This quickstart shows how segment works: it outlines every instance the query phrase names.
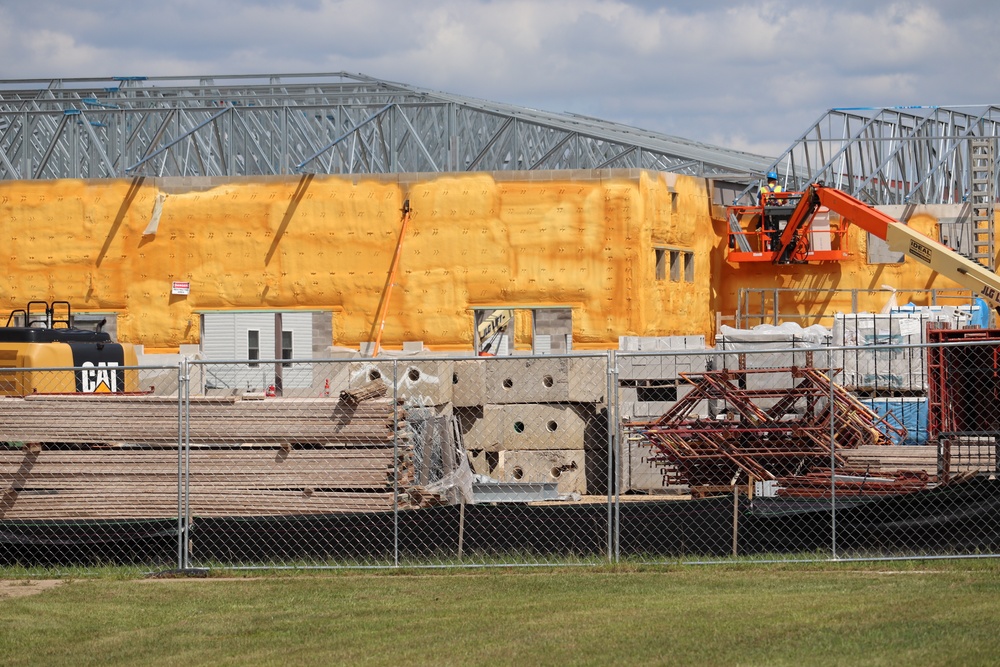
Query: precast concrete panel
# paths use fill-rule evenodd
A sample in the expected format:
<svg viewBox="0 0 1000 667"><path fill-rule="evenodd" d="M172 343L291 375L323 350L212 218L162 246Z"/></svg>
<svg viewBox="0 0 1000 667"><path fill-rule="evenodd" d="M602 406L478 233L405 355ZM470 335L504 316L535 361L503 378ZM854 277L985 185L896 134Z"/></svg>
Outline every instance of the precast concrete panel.
<svg viewBox="0 0 1000 667"><path fill-rule="evenodd" d="M483 406L481 416L471 411L460 411L460 425L465 446L468 450L480 449L486 451L519 450L582 449L585 444L586 420L571 406L535 404L516 404L494 405L488 404Z"/></svg>
<svg viewBox="0 0 1000 667"><path fill-rule="evenodd" d="M459 360L454 362L452 397L453 404L457 407L463 407L480 406L486 403L486 364L479 360Z"/></svg>
<svg viewBox="0 0 1000 667"><path fill-rule="evenodd" d="M396 397L409 405L428 406L440 405L451 402L454 371L454 362L449 360L422 360L401 360L395 364L395 377ZM392 388L394 376L394 363L390 361L362 361L350 363L349 389L357 389L374 380L381 379Z"/></svg>
<svg viewBox="0 0 1000 667"><path fill-rule="evenodd" d="M566 358L514 358L510 359L493 359L487 364L486 385L486 402L493 404L522 403L552 403L570 400L569 383L569 364Z"/></svg>
<svg viewBox="0 0 1000 667"><path fill-rule="evenodd" d="M560 494L578 493L585 494L587 489L585 467L585 452L581 449L563 449L561 450L531 451L526 450L516 451L504 451L500 453L502 473L501 481L512 482L557 482Z"/></svg>

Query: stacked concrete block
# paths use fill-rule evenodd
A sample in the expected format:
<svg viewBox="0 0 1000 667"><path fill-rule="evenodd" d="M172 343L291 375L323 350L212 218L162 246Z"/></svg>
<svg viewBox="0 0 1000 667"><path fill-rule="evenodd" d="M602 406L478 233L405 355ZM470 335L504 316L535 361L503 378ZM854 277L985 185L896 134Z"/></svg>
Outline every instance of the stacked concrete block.
<svg viewBox="0 0 1000 667"><path fill-rule="evenodd" d="M430 406L446 404L452 401L452 390L455 372L454 367L455 362L450 360L422 359L418 360L402 359L395 364L395 396L406 404L420 406ZM355 389L377 379L381 379L392 388L394 377L394 366L392 361L361 361L350 363L349 389Z"/></svg>
<svg viewBox="0 0 1000 667"><path fill-rule="evenodd" d="M720 338L717 342L717 347L727 353L716 355L713 359L720 369L733 370L779 368L804 367L826 368L830 359L829 350L792 335L776 334L756 336L752 338Z"/></svg>
<svg viewBox="0 0 1000 667"><path fill-rule="evenodd" d="M486 402L486 366L481 360L475 359L469 360L458 360L454 362L454 371L452 381L452 402L457 407L483 406Z"/></svg>
<svg viewBox="0 0 1000 667"><path fill-rule="evenodd" d="M486 364L486 403L491 404L526 403L551 403L566 402L570 401L569 358L490 358Z"/></svg>
<svg viewBox="0 0 1000 667"><path fill-rule="evenodd" d="M683 336L649 337L627 336L619 336L619 350L630 352L648 352L689 350L694 351L706 349L705 339L704 335L685 335Z"/></svg>
<svg viewBox="0 0 1000 667"><path fill-rule="evenodd" d="M668 337L620 337L619 343L622 353L618 357L618 371L620 379L679 379L682 373L695 373L706 370L709 358L705 353L705 345L704 336L670 336ZM640 351L645 354L632 354Z"/></svg>
<svg viewBox="0 0 1000 667"><path fill-rule="evenodd" d="M653 463L652 458L655 454L654 450L650 447L634 440L626 440L625 457L623 468L623 491L651 492L664 491L667 487L663 478L663 469Z"/></svg>
<svg viewBox="0 0 1000 667"><path fill-rule="evenodd" d="M538 353L551 354L565 354L571 351L572 345L572 311L568 309L544 309L535 311L533 324L535 340L535 348Z"/></svg>
<svg viewBox="0 0 1000 667"><path fill-rule="evenodd" d="M499 480L507 482L556 482L559 494L585 494L587 490L585 470L585 453L581 448L572 450L511 450L500 452Z"/></svg>
<svg viewBox="0 0 1000 667"><path fill-rule="evenodd" d="M664 381L660 383L640 386L624 386L619 389L619 414L622 419L653 419L661 416L669 410L673 409L678 401L687 397L694 389L693 385L682 382ZM710 413L708 401L702 400L694 404L688 412L688 417L708 417ZM658 397L662 397L670 400L650 400Z"/></svg>
<svg viewBox="0 0 1000 667"><path fill-rule="evenodd" d="M510 450L583 450L587 421L572 407L557 405L527 404L484 405L481 414L470 411L460 411L460 425L466 449L496 452Z"/></svg>
<svg viewBox="0 0 1000 667"><path fill-rule="evenodd" d="M650 418L662 415L691 391L691 385L684 379L683 374L697 374L707 369L709 361L703 347L695 347L705 340L702 336L678 336L658 339L639 338L621 341L623 345L630 347L649 347L658 353L640 354L623 352L617 357L619 409L620 414L632 418ZM708 415L707 403L701 402L690 411L695 414ZM669 350L667 345L676 345ZM683 348L691 351L682 353ZM686 344L693 347L682 348Z"/></svg>
<svg viewBox="0 0 1000 667"><path fill-rule="evenodd" d="M591 403L602 403L605 398L607 383L607 357L593 357L572 357L568 359L568 400L572 402Z"/></svg>

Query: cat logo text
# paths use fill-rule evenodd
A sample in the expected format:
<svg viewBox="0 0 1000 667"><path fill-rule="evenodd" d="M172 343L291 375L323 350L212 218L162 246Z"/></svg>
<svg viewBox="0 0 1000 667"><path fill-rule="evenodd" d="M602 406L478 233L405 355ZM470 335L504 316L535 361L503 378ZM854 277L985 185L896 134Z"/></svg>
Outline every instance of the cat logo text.
<svg viewBox="0 0 1000 667"><path fill-rule="evenodd" d="M117 362L98 362L95 366L94 362L83 362L82 370L78 371L78 388L84 393L118 393L120 372L118 369L119 365Z"/></svg>

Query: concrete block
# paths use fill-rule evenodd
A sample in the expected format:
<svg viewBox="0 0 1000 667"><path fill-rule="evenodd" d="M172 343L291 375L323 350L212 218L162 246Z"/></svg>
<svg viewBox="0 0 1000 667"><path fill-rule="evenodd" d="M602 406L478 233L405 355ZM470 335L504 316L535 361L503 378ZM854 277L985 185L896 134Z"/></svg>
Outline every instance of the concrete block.
<svg viewBox="0 0 1000 667"><path fill-rule="evenodd" d="M573 407L558 405L530 404L514 404L494 405L488 404L483 406L481 414L472 410L459 411L460 418L459 423L466 449L481 449L485 451L520 450L584 449L586 421Z"/></svg>
<svg viewBox="0 0 1000 667"><path fill-rule="evenodd" d="M584 449L586 422L572 407L557 405L525 404L506 404L504 408L503 440L504 448L508 450L571 449Z"/></svg>
<svg viewBox="0 0 1000 667"><path fill-rule="evenodd" d="M628 483L628 490L637 491L658 491L666 488L663 479L663 469L653 463L650 459L656 454L652 448L639 442L628 441L627 455Z"/></svg>
<svg viewBox="0 0 1000 667"><path fill-rule="evenodd" d="M635 380L658 379L663 378L662 363L663 356L657 355L630 355L621 355L617 359L619 380Z"/></svg>
<svg viewBox="0 0 1000 667"><path fill-rule="evenodd" d="M706 346L705 335L683 335L685 349L692 350L705 350Z"/></svg>
<svg viewBox="0 0 1000 667"><path fill-rule="evenodd" d="M582 449L567 450L525 451L506 451L500 452L502 472L501 481L520 482L557 482L560 494L577 493L586 494L585 454Z"/></svg>
<svg viewBox="0 0 1000 667"><path fill-rule="evenodd" d="M487 452L483 450L473 449L475 450L467 450L467 455L471 470L475 474L498 478L503 471L498 472L499 460L499 455L496 453Z"/></svg>
<svg viewBox="0 0 1000 667"><path fill-rule="evenodd" d="M458 416L459 426L465 448L469 450L479 450L491 452L496 452L502 449L503 433L505 422L504 407L495 405L486 405L476 409L460 408L455 411Z"/></svg>
<svg viewBox="0 0 1000 667"><path fill-rule="evenodd" d="M619 336L619 351L638 351L638 345L639 337L633 336Z"/></svg>
<svg viewBox="0 0 1000 667"><path fill-rule="evenodd" d="M422 359L418 360L399 360L395 367L395 395L407 405L427 406L438 405L451 402L454 371L454 362L450 360ZM393 361L359 361L350 363L349 389L355 389L377 379L382 379L391 388L393 384L394 370Z"/></svg>
<svg viewBox="0 0 1000 667"><path fill-rule="evenodd" d="M575 402L599 403L604 401L607 387L607 357L570 357L568 361L568 400Z"/></svg>
<svg viewBox="0 0 1000 667"><path fill-rule="evenodd" d="M676 405L678 401L688 396L694 389L693 385L682 383L677 383L672 387L667 387L667 393L676 396L676 400L647 400L655 391L649 389L636 387L623 387L619 389L619 414L622 419L630 418L639 420L656 418L661 416ZM709 417L709 407L707 401L703 400L694 404L688 412L689 416Z"/></svg>
<svg viewBox="0 0 1000 667"><path fill-rule="evenodd" d="M564 358L520 358L490 358L486 360L486 402L493 404L524 403L555 403L569 400L568 360Z"/></svg>
<svg viewBox="0 0 1000 667"><path fill-rule="evenodd" d="M784 390L791 389L797 382L790 371L783 371L781 372L749 373L745 374L746 379L745 384L747 390Z"/></svg>
<svg viewBox="0 0 1000 667"><path fill-rule="evenodd" d="M484 363L478 360L459 360L454 362L454 368L452 392L452 400L455 407L478 406L486 404L486 367Z"/></svg>
<svg viewBox="0 0 1000 667"><path fill-rule="evenodd" d="M680 379L682 373L697 373L705 371L707 366L707 357L703 354L673 354L662 357L660 370L662 375L658 376L664 379Z"/></svg>

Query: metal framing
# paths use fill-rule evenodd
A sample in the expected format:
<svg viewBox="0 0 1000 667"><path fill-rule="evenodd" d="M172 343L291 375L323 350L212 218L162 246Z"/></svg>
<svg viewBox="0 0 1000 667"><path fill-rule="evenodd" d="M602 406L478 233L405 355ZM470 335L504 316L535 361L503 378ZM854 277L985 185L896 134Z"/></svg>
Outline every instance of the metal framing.
<svg viewBox="0 0 1000 667"><path fill-rule="evenodd" d="M0 81L0 179L109 178L140 176L264 176L297 173L349 174L568 169L648 169L747 183L771 163L768 158L572 114L557 114L423 89L357 74L341 72L322 74L229 75L194 77L127 77Z"/></svg>
<svg viewBox="0 0 1000 667"><path fill-rule="evenodd" d="M768 168L779 172L786 190L802 190L811 182L822 181L872 205L961 203L969 201L974 173L984 171L972 146L981 146L984 139L994 143L1000 134L1000 105L976 105L972 106L922 106L830 109L796 141ZM748 200L756 195L755 183L738 195L734 203ZM996 169L985 169L996 179ZM989 192L997 193L995 180ZM997 151L991 151L994 161Z"/></svg>

